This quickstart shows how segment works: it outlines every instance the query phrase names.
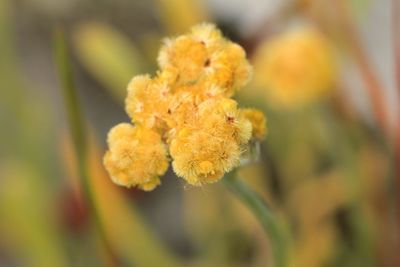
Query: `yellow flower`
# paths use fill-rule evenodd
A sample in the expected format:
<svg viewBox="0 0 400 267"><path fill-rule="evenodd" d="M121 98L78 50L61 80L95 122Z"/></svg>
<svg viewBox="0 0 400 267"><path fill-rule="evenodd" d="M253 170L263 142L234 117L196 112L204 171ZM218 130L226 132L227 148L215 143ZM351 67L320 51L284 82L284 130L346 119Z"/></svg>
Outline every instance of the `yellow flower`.
<svg viewBox="0 0 400 267"><path fill-rule="evenodd" d="M203 43L199 42L190 36L181 36L173 40L169 39L164 41L164 47L161 49L158 60L161 69L176 74L176 79L182 84L187 84L196 82L200 77L206 65L209 56L205 46Z"/></svg>
<svg viewBox="0 0 400 267"><path fill-rule="evenodd" d="M187 34L165 41L158 58L160 69L154 79L147 75L141 75L134 77L128 86L128 93L125 103L127 112L135 126L128 124L119 124L110 131L108 139L109 151L105 154L104 163L114 182L127 186L137 186L145 190L151 190L159 184L159 176L163 175L168 167L168 153L172 160L174 172L192 185L201 185L219 180L223 175L239 165L241 154L245 151L252 136L253 123L254 127L253 137L257 138L262 135L264 119L257 111L247 112L239 109L236 101L230 98L234 93L248 82L251 72L251 67L246 59L245 52L240 46L229 41L223 37L220 31L210 24L201 24L196 26Z"/></svg>
<svg viewBox="0 0 400 267"><path fill-rule="evenodd" d="M208 78L210 82L224 89L225 96L229 97L233 96L235 92L244 86L248 83L251 77L252 71L252 67L248 63L246 59L245 51L238 45L233 43L229 43L225 45L224 49L220 51L213 56L210 61L210 66L208 72L209 73Z"/></svg>
<svg viewBox="0 0 400 267"><path fill-rule="evenodd" d="M245 52L240 46L231 42L224 38L218 29L212 24L201 24L192 28L191 34L180 36L174 39L166 39L159 53L158 62L164 77L168 77L171 81L179 85L186 85L200 82L219 87L226 97L231 97L235 91L246 85L250 78L252 69L247 60Z"/></svg>
<svg viewBox="0 0 400 267"><path fill-rule="evenodd" d="M121 123L111 129L108 135L108 143L109 149L104 158L104 164L112 179L115 183L126 187L137 186L142 189L147 191L151 190L160 183L159 177L165 173L168 167L167 149L163 143L159 134L147 128L139 126L133 126L127 123Z"/></svg>
<svg viewBox="0 0 400 267"><path fill-rule="evenodd" d="M267 98L271 106L282 108L295 108L309 104L318 100L329 92L333 88L336 71L336 67L333 53L329 40L316 30L309 28L299 28L284 33L262 44L255 54L255 83L264 88Z"/></svg>
<svg viewBox="0 0 400 267"><path fill-rule="evenodd" d="M167 102L169 94L169 87L159 79L151 79L149 75L139 75L132 79L128 86L128 93L125 101L126 111L134 123L141 124L149 128L163 128L163 123L168 112L168 107Z"/></svg>
<svg viewBox="0 0 400 267"><path fill-rule="evenodd" d="M177 134L172 140L170 148L170 152L173 159L173 167L178 176L182 177L189 183L193 185L200 185L206 183L215 181L222 177L224 173L231 171L234 167L238 166L242 150L242 145L246 145L251 137L251 125L250 121L243 117L237 108L237 102L228 98L212 98L205 101L199 105L197 115L194 119L194 123L188 124L182 129Z"/></svg>
<svg viewBox="0 0 400 267"><path fill-rule="evenodd" d="M191 29L191 33L190 35L197 41L204 44L206 48L209 52L214 52L221 48L221 46L224 43L222 34L221 33L215 26L215 25L207 23L201 23L203 24L196 25Z"/></svg>
<svg viewBox="0 0 400 267"><path fill-rule="evenodd" d="M226 98L213 98L203 102L199 107L199 120L197 124L203 129L208 129L207 131L214 135L221 135L221 137L227 139L231 138L240 145L247 144L251 137L252 127L251 122L241 114L241 110L237 108L237 102L232 99Z"/></svg>
<svg viewBox="0 0 400 267"><path fill-rule="evenodd" d="M173 166L175 173L179 176L184 178L189 184L196 185L200 185L206 183L213 182L221 178L225 172L228 172L238 165L241 153L239 145L231 140L225 140L220 137L222 136L215 136L204 130L195 130L184 128L178 133L177 137L172 140L170 148L170 152L173 159Z"/></svg>
<svg viewBox="0 0 400 267"><path fill-rule="evenodd" d="M264 139L267 132L266 121L266 119L264 115L261 111L255 109L247 108L248 109L244 109L241 111L244 117L246 118L251 122L252 126L252 135L255 139L262 140Z"/></svg>

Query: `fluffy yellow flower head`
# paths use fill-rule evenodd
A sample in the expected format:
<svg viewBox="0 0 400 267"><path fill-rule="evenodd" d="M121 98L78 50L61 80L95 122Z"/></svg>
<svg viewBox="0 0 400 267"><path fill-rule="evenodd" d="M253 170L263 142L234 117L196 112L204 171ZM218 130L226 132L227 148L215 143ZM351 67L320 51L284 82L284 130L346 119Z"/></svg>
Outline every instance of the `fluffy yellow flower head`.
<svg viewBox="0 0 400 267"><path fill-rule="evenodd" d="M189 184L196 185L200 185L204 183L215 181L222 177L224 173L231 171L234 167L238 166L240 157L243 149L250 139L252 133L251 122L241 115L237 108L237 104L234 100L227 98L212 98L205 101L199 105L194 124L188 124L180 130L172 140L170 147L170 153L173 159L173 167L178 176L184 177Z"/></svg>
<svg viewBox="0 0 400 267"><path fill-rule="evenodd" d="M212 24L201 24L196 26L187 34L165 41L158 58L160 69L154 79L148 75L141 75L134 77L128 86L128 93L125 103L127 112L135 126L127 123L118 125L110 131L108 139L109 150L104 157L105 166L115 183L126 186L136 186L145 190L151 190L160 183L159 176L163 175L168 167L168 160L170 156L175 173L194 186L219 180L223 175L239 165L241 155L246 149L251 138L261 139L265 132L265 119L260 112L253 110L241 110L231 96L248 82L251 72L251 68L241 47L224 38L219 30Z"/></svg>
<svg viewBox="0 0 400 267"><path fill-rule="evenodd" d="M224 38L219 30L213 24L201 24L192 28L191 33L172 39L166 39L159 53L158 62L163 75L169 78L178 85L188 85L196 83L204 83L218 87L225 96L229 97L231 96L248 82L251 76L252 69L246 58L244 50L238 45Z"/></svg>
<svg viewBox="0 0 400 267"><path fill-rule="evenodd" d="M128 93L125 102L125 108L128 115L132 118L132 122L151 128L162 128L162 125L168 112L168 104L169 88L161 79L151 79L149 75L140 75L133 78L129 84L127 89Z"/></svg>
<svg viewBox="0 0 400 267"><path fill-rule="evenodd" d="M264 88L269 102L272 106L280 108L295 108L306 105L319 99L326 94L333 88L336 71L336 66L332 49L328 40L320 33L314 29L303 27L305 28L294 29L284 33L262 44L255 54L255 81L259 86Z"/></svg>
<svg viewBox="0 0 400 267"><path fill-rule="evenodd" d="M104 164L110 175L112 180L117 184L129 187L133 186L137 186L142 189L147 191L151 190L160 183L159 177L165 173L168 167L167 149L160 136L157 132L142 126L133 126L127 123L121 123L112 128L108 135L108 140L109 150L105 155L104 160Z"/></svg>

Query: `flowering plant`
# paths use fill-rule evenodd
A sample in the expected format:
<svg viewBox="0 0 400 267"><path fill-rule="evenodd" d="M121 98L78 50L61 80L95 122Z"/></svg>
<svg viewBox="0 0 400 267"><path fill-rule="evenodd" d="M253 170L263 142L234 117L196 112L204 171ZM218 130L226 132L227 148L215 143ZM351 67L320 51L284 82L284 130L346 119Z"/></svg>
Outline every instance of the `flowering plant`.
<svg viewBox="0 0 400 267"><path fill-rule="evenodd" d="M104 158L104 164L114 182L127 187L136 186L148 192L160 184L160 177L166 172L170 159L176 174L184 179L190 184L196 186L216 181L239 165L241 156L246 149L251 139L263 139L266 132L265 117L261 112L254 109L239 109L236 101L231 98L237 90L241 88L249 81L251 74L251 67L246 58L244 50L238 45L224 38L219 30L213 24L200 24L192 28L190 33L171 39L166 39L159 53L158 61L160 69L154 78L147 75L140 75L133 78L128 87L128 94L125 101L126 111L134 124L122 123L116 126L109 132L108 139L109 149Z"/></svg>

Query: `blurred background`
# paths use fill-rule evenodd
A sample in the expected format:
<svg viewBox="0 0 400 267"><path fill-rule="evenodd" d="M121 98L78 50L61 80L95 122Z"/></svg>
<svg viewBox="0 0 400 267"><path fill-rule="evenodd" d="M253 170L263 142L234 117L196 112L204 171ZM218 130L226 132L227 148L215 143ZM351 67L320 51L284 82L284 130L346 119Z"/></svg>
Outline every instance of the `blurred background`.
<svg viewBox="0 0 400 267"><path fill-rule="evenodd" d="M400 6L397 0L154 0L0 0L0 266L151 266L272 266L270 247L261 227L250 212L219 183L197 188L188 187L169 170L160 187L150 193L118 187L111 182L102 165L107 131L117 123L130 120L123 110L127 84L134 75L146 73L156 74L157 54L163 38L187 32L191 26L201 22L214 22L227 37L243 46L254 69L254 80L235 96L241 106L263 109L268 119L268 136L260 146L260 160L240 168L240 174L272 207L287 235L288 267L400 266L399 246L400 122ZM85 125L87 156L83 162L92 197L88 200L81 176L82 158L73 143L67 117L67 105L62 92L54 56L54 32L56 28L64 30L78 96L81 117Z"/></svg>

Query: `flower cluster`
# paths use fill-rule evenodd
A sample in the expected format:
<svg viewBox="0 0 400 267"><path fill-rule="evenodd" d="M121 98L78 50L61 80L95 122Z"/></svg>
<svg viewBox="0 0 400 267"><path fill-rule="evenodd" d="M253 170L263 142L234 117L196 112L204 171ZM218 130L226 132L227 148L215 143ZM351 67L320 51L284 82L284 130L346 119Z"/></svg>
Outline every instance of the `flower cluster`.
<svg viewBox="0 0 400 267"><path fill-rule="evenodd" d="M314 29L306 27L302 27L285 32L263 43L257 51L255 58L255 82L261 87L265 88L267 99L272 106L278 108L291 109L300 107L316 101L329 92L334 85L334 81L336 73L336 66L331 45L327 38Z"/></svg>
<svg viewBox="0 0 400 267"><path fill-rule="evenodd" d="M202 24L192 28L190 33L171 39L167 39L160 51L158 61L160 69L154 78L144 74L134 77L128 86L128 94L126 98L126 111L132 120L132 124L123 123L116 126L110 131L108 138L109 151L105 154L104 165L115 183L126 186L137 186L144 190L151 190L160 183L159 177L166 173L170 159L175 173L192 185L200 185L218 180L227 172L238 166L240 158L251 138L262 139L266 131L264 114L254 109L239 109L235 100L231 99L235 92L248 83L251 73L251 67L246 59L245 51L238 45L224 38L219 30L213 24Z"/></svg>

